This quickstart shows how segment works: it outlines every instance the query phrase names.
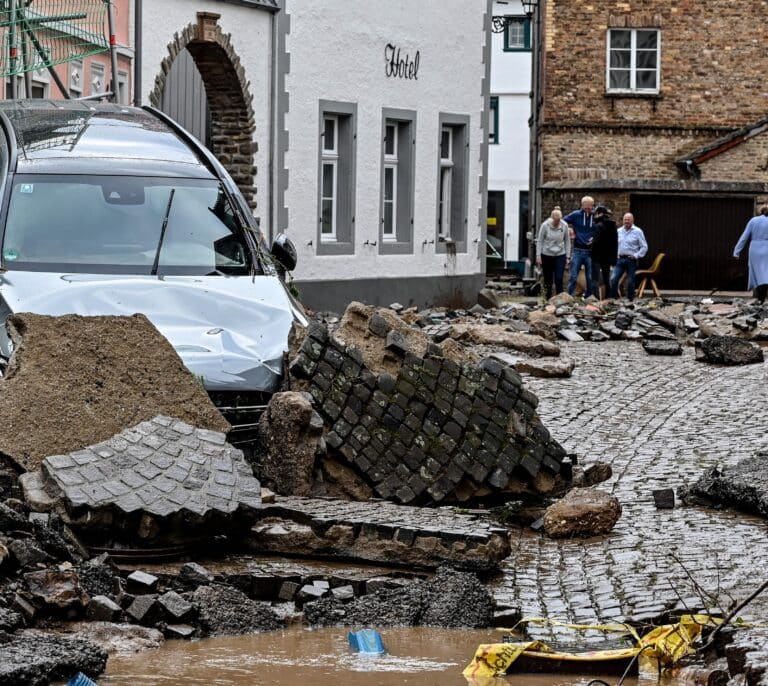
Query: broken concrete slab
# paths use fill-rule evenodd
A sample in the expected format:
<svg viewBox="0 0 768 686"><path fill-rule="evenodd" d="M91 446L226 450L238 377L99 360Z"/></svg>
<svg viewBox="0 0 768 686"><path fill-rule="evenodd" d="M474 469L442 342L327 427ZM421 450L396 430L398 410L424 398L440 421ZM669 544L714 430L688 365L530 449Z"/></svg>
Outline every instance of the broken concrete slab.
<svg viewBox="0 0 768 686"><path fill-rule="evenodd" d="M510 553L507 530L475 515L454 512L447 508L435 509L401 506L386 502L358 503L339 500L278 497L276 504L262 508L262 517L252 530L248 545L253 551L260 552L324 557L425 568L435 568L446 563L472 570L492 570Z"/></svg>
<svg viewBox="0 0 768 686"><path fill-rule="evenodd" d="M593 536L608 533L615 525L621 514L621 506L614 496L594 488L573 488L564 498L547 508L544 518L544 528L547 535L553 538L564 538L576 536Z"/></svg>
<svg viewBox="0 0 768 686"><path fill-rule="evenodd" d="M697 360L709 362L714 364L733 365L740 365L762 363L764 359L764 354L762 348L745 340L730 336L711 336L701 342L697 349Z"/></svg>
<svg viewBox="0 0 768 686"><path fill-rule="evenodd" d="M451 326L450 335L457 340L481 345L496 346L516 350L530 354L545 356L559 356L560 352L559 346L541 337L530 334L508 331L503 325L493 324L476 325L459 323Z"/></svg>
<svg viewBox="0 0 768 686"><path fill-rule="evenodd" d="M644 340L642 343L643 348L647 353L652 355L673 356L677 356L682 355L682 345L676 340Z"/></svg>
<svg viewBox="0 0 768 686"><path fill-rule="evenodd" d="M541 378L570 378L575 367L575 363L571 360L562 357L555 360L543 358L541 359L521 359L516 362L514 366L519 373Z"/></svg>
<svg viewBox="0 0 768 686"><path fill-rule="evenodd" d="M132 624L119 624L111 622L97 621L72 623L67 628L77 635L100 647L110 655L129 655L147 650L159 648L165 641L161 632L156 629Z"/></svg>
<svg viewBox="0 0 768 686"><path fill-rule="evenodd" d="M15 347L5 376L0 382L0 451L25 470L34 470L45 456L72 452L108 439L126 428L158 415L170 415L202 428L225 432L230 428L210 400L200 384L185 367L172 346L144 316L115 317L49 316L19 314L10 317L7 325Z"/></svg>
<svg viewBox="0 0 768 686"><path fill-rule="evenodd" d="M704 475L693 484L680 489L680 496L683 501L690 504L712 504L732 507L768 518L768 453L759 453L741 461L733 467L715 469Z"/></svg>
<svg viewBox="0 0 768 686"><path fill-rule="evenodd" d="M87 606L89 598L80 585L77 574L72 570L64 570L46 569L40 571L24 574L24 579L32 602L50 612L73 610L81 610Z"/></svg>
<svg viewBox="0 0 768 686"><path fill-rule="evenodd" d="M61 498L72 525L88 540L97 541L106 537L121 537L127 541L140 541L142 545L181 544L248 526L254 518L254 510L260 506L260 487L242 453L228 444L223 433L197 428L171 417L158 416L121 432L107 441L68 454L46 457L42 462L42 471L49 491Z"/></svg>

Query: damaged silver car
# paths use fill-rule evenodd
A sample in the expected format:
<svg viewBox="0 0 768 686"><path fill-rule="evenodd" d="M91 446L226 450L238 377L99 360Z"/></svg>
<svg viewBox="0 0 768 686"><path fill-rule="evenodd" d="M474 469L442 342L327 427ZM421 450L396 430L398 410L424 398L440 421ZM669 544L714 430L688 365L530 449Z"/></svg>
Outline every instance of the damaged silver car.
<svg viewBox="0 0 768 686"><path fill-rule="evenodd" d="M3 226L0 283L0 319L18 311L42 314L125 315L143 312L172 344L188 368L198 377L225 415L239 425L249 411L258 411L280 384L289 331L295 319L306 325L300 305L293 299L281 276L295 266L296 252L289 240L281 234L269 252L249 207L229 175L208 150L165 115L155 110L75 101L34 101L0 102L0 164ZM12 344L0 326L0 355L9 358ZM141 341L136 341L136 352L141 355Z"/></svg>

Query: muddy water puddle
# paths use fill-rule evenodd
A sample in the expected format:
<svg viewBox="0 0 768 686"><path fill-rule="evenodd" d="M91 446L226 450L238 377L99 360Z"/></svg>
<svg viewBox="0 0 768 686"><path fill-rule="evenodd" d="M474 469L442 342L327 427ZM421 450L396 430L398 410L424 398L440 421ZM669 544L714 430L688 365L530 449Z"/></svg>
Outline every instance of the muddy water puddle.
<svg viewBox="0 0 768 686"><path fill-rule="evenodd" d="M461 673L479 644L500 640L500 635L489 631L445 630L418 628L382 630L382 634L387 652L386 656L370 657L353 654L348 647L345 629L302 630L297 628L275 633L209 639L193 642L170 641L159 649L128 656L113 655L109 659L107 671L99 681L100 686L188 686L198 684L221 686L252 686L272 684L287 686L386 686L414 685L467 686ZM572 684L586 685L595 676L547 675L515 676L483 682L483 686L564 686ZM608 683L615 684L619 677L605 677ZM636 682L629 679L626 684L633 686Z"/></svg>

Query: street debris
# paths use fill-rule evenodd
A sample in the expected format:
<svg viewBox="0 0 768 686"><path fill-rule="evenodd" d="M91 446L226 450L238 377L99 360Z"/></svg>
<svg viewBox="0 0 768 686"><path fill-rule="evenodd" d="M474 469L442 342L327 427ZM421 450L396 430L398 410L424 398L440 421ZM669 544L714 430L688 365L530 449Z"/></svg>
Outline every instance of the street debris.
<svg viewBox="0 0 768 686"><path fill-rule="evenodd" d="M362 629L355 632L348 632L348 641L351 649L358 653L369 655L383 655L385 652L383 641L380 633L373 629Z"/></svg>
<svg viewBox="0 0 768 686"><path fill-rule="evenodd" d="M697 348L697 359L715 364L732 365L738 365L762 363L764 359L763 349L756 345L742 339L731 336L725 336L713 335L703 340Z"/></svg>
<svg viewBox="0 0 768 686"><path fill-rule="evenodd" d="M20 314L9 317L8 330L14 345L14 352L0 385L0 452L24 470L35 470L45 456L66 454L109 439L123 430L159 415L171 416L201 428L224 432L230 428L198 382L184 366L172 347L145 317L138 315L126 317L84 317L73 315L60 317Z"/></svg>
<svg viewBox="0 0 768 686"><path fill-rule="evenodd" d="M510 552L508 530L476 514L455 512L448 508L427 508L400 506L386 502L363 503L334 500L287 497L278 497L274 505L264 506L248 538L248 543L254 551L283 554L336 558L426 569L448 564L467 569L486 571L494 570Z"/></svg>
<svg viewBox="0 0 768 686"><path fill-rule="evenodd" d="M227 444L225 434L195 427L170 417L158 416L123 431L106 441L68 454L46 457L41 464L43 481L49 494L62 501L69 524L89 541L136 543L146 546L175 545L212 538L226 532L233 534L247 527L254 518L254 510L260 507L260 486L240 451Z"/></svg>
<svg viewBox="0 0 768 686"><path fill-rule="evenodd" d="M544 516L544 529L547 535L553 538L567 538L575 536L594 536L608 533L615 525L621 515L622 509L617 498L603 491L593 488L574 488L561 499L548 508Z"/></svg>
<svg viewBox="0 0 768 686"><path fill-rule="evenodd" d="M439 626L449 628L486 628L492 624L494 612L494 602L484 585L473 575L445 567L438 570L432 579L422 582L413 582L407 585L384 587L346 603L332 597L323 598L307 604L304 609L306 621L312 626Z"/></svg>
<svg viewBox="0 0 768 686"><path fill-rule="evenodd" d="M415 348L395 354L386 345L376 319L391 320L393 314L352 303L336 333L316 322L311 323L290 365L291 376L305 383L328 430L324 440L329 456L346 465L380 497L406 504L465 502L489 495L532 490L531 484L542 470L556 477L565 453L536 416L537 398L525 388L517 371L489 357L476 364L456 357L455 347L447 357L439 344L427 344L422 333L401 323L398 331L404 341L412 341ZM350 336L357 342L348 346Z"/></svg>
<svg viewBox="0 0 768 686"><path fill-rule="evenodd" d="M717 468L711 470L691 485L681 488L681 497L685 503L733 507L743 511L768 518L768 453L759 453L741 461L733 467Z"/></svg>

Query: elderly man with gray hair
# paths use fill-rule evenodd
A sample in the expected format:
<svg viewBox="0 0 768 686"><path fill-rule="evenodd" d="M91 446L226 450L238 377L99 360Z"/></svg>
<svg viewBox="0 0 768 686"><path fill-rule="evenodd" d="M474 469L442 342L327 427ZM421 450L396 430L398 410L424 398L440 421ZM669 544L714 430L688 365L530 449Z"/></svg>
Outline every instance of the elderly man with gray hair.
<svg viewBox="0 0 768 686"><path fill-rule="evenodd" d="M563 218L570 225L574 232L574 238L571 256L570 273L568 288L569 295L574 295L577 280L580 269L584 266L586 284L585 297L591 296L593 291L591 251L596 229L593 215L594 199L589 196L584 196L581 200L581 210L576 210Z"/></svg>

